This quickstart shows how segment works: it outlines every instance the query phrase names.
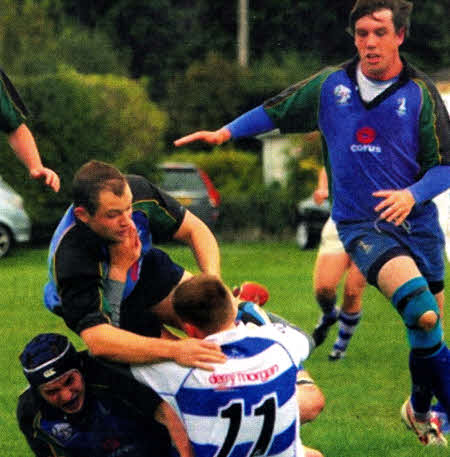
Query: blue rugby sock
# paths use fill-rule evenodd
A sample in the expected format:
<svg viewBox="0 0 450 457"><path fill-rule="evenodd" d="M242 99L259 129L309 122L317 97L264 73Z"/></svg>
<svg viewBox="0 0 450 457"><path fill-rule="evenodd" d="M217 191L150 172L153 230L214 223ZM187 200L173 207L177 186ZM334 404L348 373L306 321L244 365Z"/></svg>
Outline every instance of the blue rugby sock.
<svg viewBox="0 0 450 457"><path fill-rule="evenodd" d="M414 411L420 420L424 420L427 418L430 408L433 395L432 385L428 369L429 362L425 358L416 357L411 350L409 364L412 384L411 403Z"/></svg>
<svg viewBox="0 0 450 457"><path fill-rule="evenodd" d="M411 397L411 401L414 409L421 413L428 409L431 403L430 392L434 394L448 415L450 414L450 351L444 343L442 349L430 357L420 357L411 352L410 359L410 368L413 384L413 392Z"/></svg>
<svg viewBox="0 0 450 457"><path fill-rule="evenodd" d="M339 327L338 335L332 349L345 352L356 329L356 328L360 321L362 314L361 312L355 313L347 313L340 311L338 319Z"/></svg>

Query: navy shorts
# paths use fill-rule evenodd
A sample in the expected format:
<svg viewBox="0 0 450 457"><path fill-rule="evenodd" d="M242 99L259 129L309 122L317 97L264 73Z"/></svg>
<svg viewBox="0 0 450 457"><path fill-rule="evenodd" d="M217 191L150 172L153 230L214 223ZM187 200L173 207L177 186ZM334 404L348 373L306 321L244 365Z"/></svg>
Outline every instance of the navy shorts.
<svg viewBox="0 0 450 457"><path fill-rule="evenodd" d="M413 217L409 217L405 226L398 227L385 221L369 222L337 223L339 235L347 251L370 284L376 285L377 275L383 264L390 259L399 255L410 255L416 263L421 273L429 283L438 283L443 281L444 275L444 253L445 239L438 221L436 209L434 204L430 203L420 213L416 211Z"/></svg>
<svg viewBox="0 0 450 457"><path fill-rule="evenodd" d="M161 324L151 311L152 306L157 304L169 294L172 290L180 281L184 273L184 268L173 262L169 255L159 249L152 247L145 256L142 265L139 278L134 289L131 293L122 303L121 322L119 327L142 335L160 337Z"/></svg>

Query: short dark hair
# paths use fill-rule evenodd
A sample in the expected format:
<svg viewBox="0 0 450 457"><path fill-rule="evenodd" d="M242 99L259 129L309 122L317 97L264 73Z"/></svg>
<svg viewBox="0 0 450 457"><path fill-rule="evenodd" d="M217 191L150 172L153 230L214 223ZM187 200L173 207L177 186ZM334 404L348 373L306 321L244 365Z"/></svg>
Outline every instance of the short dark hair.
<svg viewBox="0 0 450 457"><path fill-rule="evenodd" d="M98 200L99 195L102 190L108 190L112 192L117 196L122 196L125 188L126 180L125 176L116 168L109 164L95 160L92 160L83 165L77 172L74 177L72 185L72 191L74 206L83 206L91 215L95 214L98 208Z"/></svg>
<svg viewBox="0 0 450 457"><path fill-rule="evenodd" d="M202 273L194 276L188 280L182 283L175 289L174 296L174 308L176 313L183 321L193 325L208 333L213 333L219 331L222 325L229 319L233 312L232 299L229 291L219 278L215 276Z"/></svg>
<svg viewBox="0 0 450 457"><path fill-rule="evenodd" d="M405 0L357 0L349 16L349 23L348 32L352 35L354 34L355 24L358 20L364 16L373 14L375 12L384 9L388 9L392 11L393 17L393 21L396 32L399 33L403 27L405 30L405 36L409 36L410 22L410 17L413 7L413 3Z"/></svg>

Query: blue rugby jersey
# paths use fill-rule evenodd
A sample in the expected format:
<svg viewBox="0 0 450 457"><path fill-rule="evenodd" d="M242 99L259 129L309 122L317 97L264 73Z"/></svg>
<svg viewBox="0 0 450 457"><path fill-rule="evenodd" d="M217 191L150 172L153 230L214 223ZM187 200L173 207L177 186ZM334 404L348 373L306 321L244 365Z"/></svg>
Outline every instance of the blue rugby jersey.
<svg viewBox="0 0 450 457"><path fill-rule="evenodd" d="M218 343L228 358L225 364L217 364L214 372L180 366L172 362L134 366L130 369L137 380L151 387L172 406L185 425L190 440L197 457L227 456L240 457L256 455L285 457L303 456L299 432L299 411L296 396L296 375L301 362L308 357L310 349L307 338L291 328L277 324L258 327L239 323L236 328L209 336L206 340Z"/></svg>
<svg viewBox="0 0 450 457"><path fill-rule="evenodd" d="M328 68L307 80L293 86L264 104L265 111L282 132L304 132L319 129L322 135L324 159L328 171L329 183L333 200L332 217L337 222L371 221L377 218L374 208L381 200L372 196L372 192L382 189L403 189L412 185L434 166L450 164L450 144L448 126L448 116L435 88L425 75L406 63L398 81L369 103L363 102L359 94L355 75L357 59L341 66Z"/></svg>

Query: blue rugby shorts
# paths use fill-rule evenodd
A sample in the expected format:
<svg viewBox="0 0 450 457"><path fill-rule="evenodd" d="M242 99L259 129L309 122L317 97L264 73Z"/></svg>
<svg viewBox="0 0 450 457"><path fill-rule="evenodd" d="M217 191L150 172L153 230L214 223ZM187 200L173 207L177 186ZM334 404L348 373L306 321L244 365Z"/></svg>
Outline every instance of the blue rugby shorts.
<svg viewBox="0 0 450 457"><path fill-rule="evenodd" d="M406 225L397 227L393 224L381 220L366 222L342 222L337 224L339 236L347 251L361 271L371 284L376 285L376 278L372 267L384 256L390 252L409 255L413 258L421 273L429 283L443 281L444 275L444 253L445 237L439 224L436 211L428 210L414 213L414 217L408 217Z"/></svg>

